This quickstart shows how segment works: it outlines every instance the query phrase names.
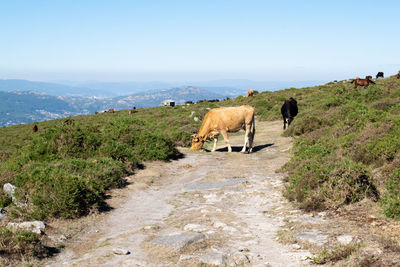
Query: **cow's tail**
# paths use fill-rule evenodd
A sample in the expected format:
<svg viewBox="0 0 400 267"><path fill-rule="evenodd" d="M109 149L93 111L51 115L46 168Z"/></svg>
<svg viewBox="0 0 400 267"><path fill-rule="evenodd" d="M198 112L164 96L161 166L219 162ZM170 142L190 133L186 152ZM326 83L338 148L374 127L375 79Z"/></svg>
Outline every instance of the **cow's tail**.
<svg viewBox="0 0 400 267"><path fill-rule="evenodd" d="M253 113L253 120L252 118L253 123L252 121L251 132L253 141L254 143L255 131L256 133L255 124L255 118Z"/></svg>

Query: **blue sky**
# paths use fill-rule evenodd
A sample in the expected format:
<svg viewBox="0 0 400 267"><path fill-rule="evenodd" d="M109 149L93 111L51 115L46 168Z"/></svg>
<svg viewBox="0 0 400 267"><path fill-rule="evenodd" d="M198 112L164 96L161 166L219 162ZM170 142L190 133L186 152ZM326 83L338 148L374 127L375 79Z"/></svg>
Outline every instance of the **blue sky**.
<svg viewBox="0 0 400 267"><path fill-rule="evenodd" d="M0 1L0 79L17 78L36 80L58 80L151 81L169 81L231 79L242 79L286 81L339 79L374 74L380 70L392 75L400 69L400 1L322 1L237 1L209 0L155 1L120 1L36 0Z"/></svg>

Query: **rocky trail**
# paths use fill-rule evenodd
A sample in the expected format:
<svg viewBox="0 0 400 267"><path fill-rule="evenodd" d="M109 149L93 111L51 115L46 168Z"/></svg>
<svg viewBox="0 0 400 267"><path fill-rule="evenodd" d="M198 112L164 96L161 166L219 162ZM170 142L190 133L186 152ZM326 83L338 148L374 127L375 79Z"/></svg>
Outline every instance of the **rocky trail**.
<svg viewBox="0 0 400 267"><path fill-rule="evenodd" d="M128 178L130 185L123 189L117 191L116 195L109 201L113 209L71 241L67 247L55 258L48 262L46 266L233 266L308 266L311 262L306 258L312 255L297 244L285 245L278 242L279 231L286 227L288 220L299 221L310 224L324 222L323 215L310 216L295 209L282 195L284 174L278 171L289 159L293 138L282 137L282 122L256 122L256 134L253 154L243 154L239 152L243 143L243 132L229 136L233 151L227 154L222 136L219 142L217 152L181 150L186 155L182 159L168 163L154 162L146 164L146 168ZM326 242L326 237L317 231L308 231L296 237L312 243Z"/></svg>

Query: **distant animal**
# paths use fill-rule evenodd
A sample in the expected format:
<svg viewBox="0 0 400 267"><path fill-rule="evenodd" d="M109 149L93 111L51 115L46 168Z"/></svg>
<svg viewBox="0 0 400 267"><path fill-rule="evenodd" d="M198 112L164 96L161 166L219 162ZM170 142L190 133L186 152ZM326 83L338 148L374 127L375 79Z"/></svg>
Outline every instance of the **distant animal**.
<svg viewBox="0 0 400 267"><path fill-rule="evenodd" d="M114 111L115 113L114 108L112 108L108 110L108 113L114 113Z"/></svg>
<svg viewBox="0 0 400 267"><path fill-rule="evenodd" d="M229 143L228 132L237 132L241 129L245 130L244 146L241 152L246 152L247 144L249 144L249 148L248 152L251 153L255 134L254 108L250 106L244 105L245 106L217 108L210 110L205 116L199 132L193 136L191 150L197 150L201 149L205 141L210 138L214 138L214 145L212 151L213 153L216 149L216 145L218 140L219 134L222 134L226 143L228 148L228 152L233 151Z"/></svg>
<svg viewBox="0 0 400 267"><path fill-rule="evenodd" d="M204 102L204 100L200 100L196 101L196 105L197 104Z"/></svg>
<svg viewBox="0 0 400 267"><path fill-rule="evenodd" d="M284 103L281 108L281 112L283 119L284 124L283 128L285 131L286 127L286 122L288 125L289 126L294 119L294 118L298 113L298 109L297 102L294 98L290 97L289 100L285 100Z"/></svg>
<svg viewBox="0 0 400 267"><path fill-rule="evenodd" d="M32 130L33 132L37 132L38 130L38 126L35 124L32 128Z"/></svg>
<svg viewBox="0 0 400 267"><path fill-rule="evenodd" d="M228 97L224 100L230 100L230 98Z"/></svg>
<svg viewBox="0 0 400 267"><path fill-rule="evenodd" d="M396 76L398 80L399 78L400 80L400 70Z"/></svg>
<svg viewBox="0 0 400 267"><path fill-rule="evenodd" d="M185 104L189 105L194 103L192 102L194 101L185 101Z"/></svg>
<svg viewBox="0 0 400 267"><path fill-rule="evenodd" d="M254 95L254 90L253 89L249 89L247 93L246 97L249 97Z"/></svg>
<svg viewBox="0 0 400 267"><path fill-rule="evenodd" d="M376 79L380 78L378 77L384 78L384 73L382 72L378 72L376 75Z"/></svg>
<svg viewBox="0 0 400 267"><path fill-rule="evenodd" d="M209 102L219 102L219 99L214 99L212 100L206 100Z"/></svg>
<svg viewBox="0 0 400 267"><path fill-rule="evenodd" d="M97 115L99 113L97 111L93 114Z"/></svg>
<svg viewBox="0 0 400 267"><path fill-rule="evenodd" d="M134 105L132 109L135 110L136 110L136 107Z"/></svg>
<svg viewBox="0 0 400 267"><path fill-rule="evenodd" d="M376 83L371 80L372 76L366 76L366 78L364 79L360 79L359 77L355 77L357 78L351 82L355 84L354 88L357 88L359 86L364 86L364 88L367 88L368 87L370 83L374 84Z"/></svg>
<svg viewBox="0 0 400 267"><path fill-rule="evenodd" d="M67 125L71 125L75 122L74 121L73 119L68 119L64 121L64 124Z"/></svg>
<svg viewBox="0 0 400 267"><path fill-rule="evenodd" d="M137 110L133 109L131 110L129 110L129 114L132 114L138 112Z"/></svg>

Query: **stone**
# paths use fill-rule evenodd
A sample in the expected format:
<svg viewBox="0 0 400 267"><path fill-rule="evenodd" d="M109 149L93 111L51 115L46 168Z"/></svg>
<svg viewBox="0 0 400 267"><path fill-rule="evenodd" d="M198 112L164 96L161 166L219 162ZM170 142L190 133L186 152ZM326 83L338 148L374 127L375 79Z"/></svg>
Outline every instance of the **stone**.
<svg viewBox="0 0 400 267"><path fill-rule="evenodd" d="M67 239L65 235L61 234L55 234L51 235L48 235L48 238L54 242L58 243L62 243L63 242L67 240L65 239Z"/></svg>
<svg viewBox="0 0 400 267"><path fill-rule="evenodd" d="M200 257L200 262L203 263L211 265L220 266L225 266L227 262L227 257L225 254L216 252L211 252L209 253L204 255Z"/></svg>
<svg viewBox="0 0 400 267"><path fill-rule="evenodd" d="M144 230L156 230L160 228L160 226L156 225L146 225L148 226L144 226L143 229Z"/></svg>
<svg viewBox="0 0 400 267"><path fill-rule="evenodd" d="M292 248L296 250L298 250L302 247L300 245L296 244L292 244Z"/></svg>
<svg viewBox="0 0 400 267"><path fill-rule="evenodd" d="M321 246L328 242L327 241L328 236L317 231L312 231L308 232L304 232L293 235L295 237L303 241L305 241Z"/></svg>
<svg viewBox="0 0 400 267"><path fill-rule="evenodd" d="M45 223L42 221L27 221L29 222L15 223L11 222L7 224L7 227L12 230L19 231L29 231L33 233L40 234L44 231L45 227Z"/></svg>
<svg viewBox="0 0 400 267"><path fill-rule="evenodd" d="M182 261L189 260L193 258L193 256L191 255L187 255L184 254L180 255L180 256L179 260Z"/></svg>
<svg viewBox="0 0 400 267"><path fill-rule="evenodd" d="M130 253L130 251L126 249L122 248L114 248L113 251L114 254L119 255L129 255Z"/></svg>
<svg viewBox="0 0 400 267"><path fill-rule="evenodd" d="M183 234L178 234L167 236L161 236L154 239L150 241L152 243L169 247L177 251L181 250L187 246L193 243L203 241L205 237L203 234L195 233L181 233Z"/></svg>
<svg viewBox="0 0 400 267"><path fill-rule="evenodd" d="M184 189L188 191L189 190L206 190L219 189L225 187L232 186L236 186L244 183L248 180L245 178L236 178L234 179L230 179L222 181L215 181L201 182L197 182L189 183L184 185Z"/></svg>
<svg viewBox="0 0 400 267"><path fill-rule="evenodd" d="M352 242L354 237L351 235L340 235L342 236L338 236L337 239L338 242L343 245L347 245L351 243Z"/></svg>
<svg viewBox="0 0 400 267"><path fill-rule="evenodd" d="M236 266L247 266L250 262L250 260L248 256L243 253L235 253L233 256L233 260Z"/></svg>
<svg viewBox="0 0 400 267"><path fill-rule="evenodd" d="M228 226L224 223L219 221L215 221L213 224L213 226L216 228L225 227Z"/></svg>
<svg viewBox="0 0 400 267"><path fill-rule="evenodd" d="M203 232L208 230L207 227L197 224L188 224L184 226L184 230L186 231Z"/></svg>
<svg viewBox="0 0 400 267"><path fill-rule="evenodd" d="M4 209L0 208L0 223L6 216L7 218L7 216L4 211Z"/></svg>
<svg viewBox="0 0 400 267"><path fill-rule="evenodd" d="M15 195L14 197L15 191L18 188L10 183L7 183L3 185L3 190L6 195L10 197L11 197L13 202L15 201Z"/></svg>

